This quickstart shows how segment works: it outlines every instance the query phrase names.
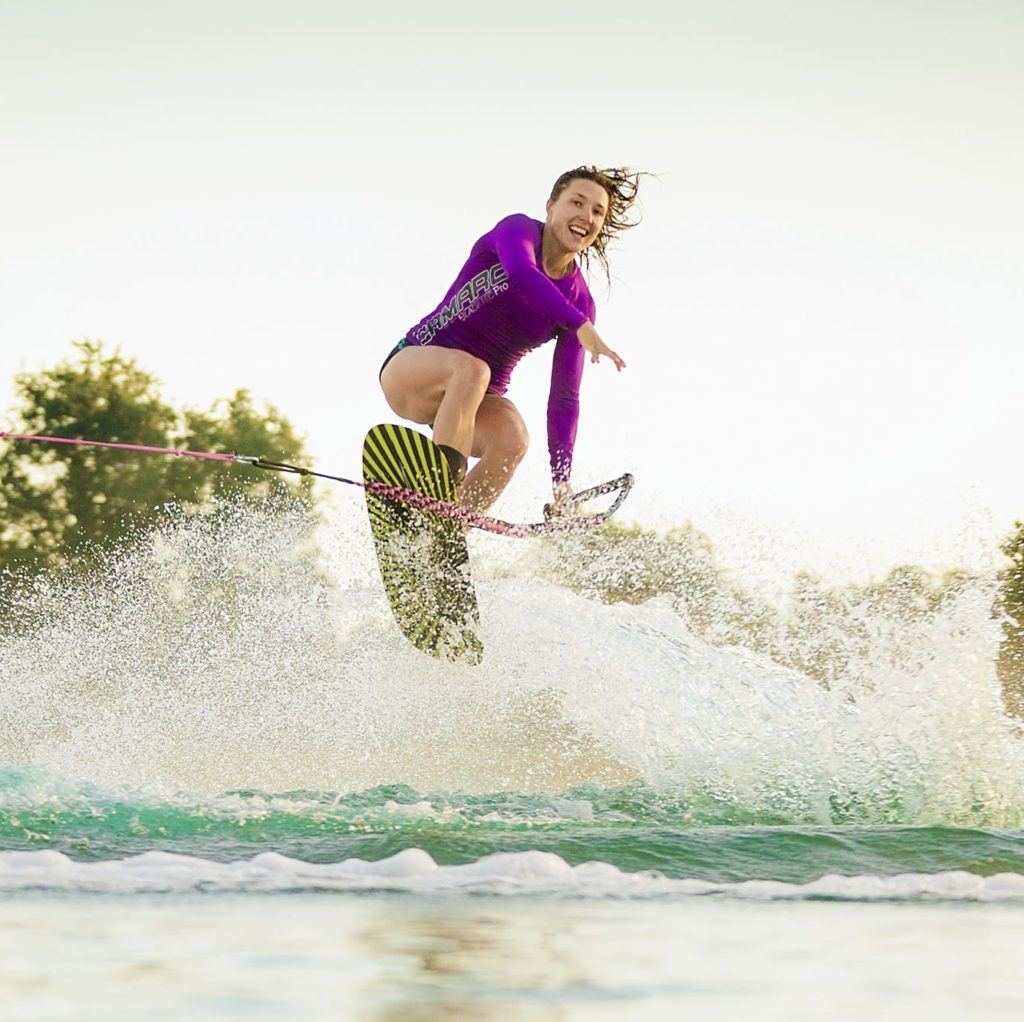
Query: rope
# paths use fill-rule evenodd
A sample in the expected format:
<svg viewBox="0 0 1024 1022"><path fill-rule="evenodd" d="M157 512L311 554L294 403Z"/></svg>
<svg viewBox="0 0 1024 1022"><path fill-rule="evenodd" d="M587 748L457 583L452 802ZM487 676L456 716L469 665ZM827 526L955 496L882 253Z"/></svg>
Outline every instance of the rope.
<svg viewBox="0 0 1024 1022"><path fill-rule="evenodd" d="M310 469L251 456L132 444L14 433L0 432L0 439L19 440L111 449L244 464L271 471L308 476L358 487L376 496L405 503L423 510L453 518L468 526L501 535L517 538L540 534L578 530L603 523L616 511L632 487L633 479L629 474L575 495L573 500L579 503L618 490L620 494L611 507L603 513L581 515L566 519L554 519L534 524L516 524L483 515L415 491L378 482L366 482L318 472Z"/></svg>

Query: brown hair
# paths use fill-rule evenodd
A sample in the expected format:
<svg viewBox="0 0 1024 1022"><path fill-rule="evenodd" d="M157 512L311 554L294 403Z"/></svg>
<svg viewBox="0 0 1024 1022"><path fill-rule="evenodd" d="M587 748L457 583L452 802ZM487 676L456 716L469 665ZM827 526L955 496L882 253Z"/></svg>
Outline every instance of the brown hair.
<svg viewBox="0 0 1024 1022"><path fill-rule="evenodd" d="M581 179L595 182L605 190L609 198L608 211L603 225L596 239L582 255L588 270L591 250L595 251L610 284L610 272L607 254L608 243L624 231L637 225L642 218L635 206L641 172L634 172L625 167L601 168L590 165L584 165L565 172L558 177L552 188L550 200L554 202L573 180Z"/></svg>

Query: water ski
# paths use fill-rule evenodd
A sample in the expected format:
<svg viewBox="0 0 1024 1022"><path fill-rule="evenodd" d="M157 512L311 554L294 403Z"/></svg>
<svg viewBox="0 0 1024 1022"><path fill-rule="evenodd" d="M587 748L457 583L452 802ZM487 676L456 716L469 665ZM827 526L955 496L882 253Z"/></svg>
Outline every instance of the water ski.
<svg viewBox="0 0 1024 1022"><path fill-rule="evenodd" d="M367 508L384 588L400 630L417 649L441 659L474 665L482 661L483 647L478 635L479 620L476 596L470 573L468 551L462 524L455 519L366 491ZM382 424L369 430L363 446L363 471L365 484L379 483L416 492L451 504L457 501L455 482L445 452L417 431L400 425Z"/></svg>

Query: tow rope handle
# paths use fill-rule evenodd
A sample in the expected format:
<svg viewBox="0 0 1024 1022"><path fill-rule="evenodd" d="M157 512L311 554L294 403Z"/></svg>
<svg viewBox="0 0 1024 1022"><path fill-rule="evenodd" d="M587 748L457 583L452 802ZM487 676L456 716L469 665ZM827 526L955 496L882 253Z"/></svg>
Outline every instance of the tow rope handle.
<svg viewBox="0 0 1024 1022"><path fill-rule="evenodd" d="M594 525L602 523L614 515L629 494L635 481L631 473L624 473L622 476L571 495L567 501L576 513L564 516L555 513L556 504L551 503L545 504L543 510L546 524L566 520L586 519L587 524ZM617 491L617 496L610 506L601 512L579 514L578 510L581 506L599 497Z"/></svg>

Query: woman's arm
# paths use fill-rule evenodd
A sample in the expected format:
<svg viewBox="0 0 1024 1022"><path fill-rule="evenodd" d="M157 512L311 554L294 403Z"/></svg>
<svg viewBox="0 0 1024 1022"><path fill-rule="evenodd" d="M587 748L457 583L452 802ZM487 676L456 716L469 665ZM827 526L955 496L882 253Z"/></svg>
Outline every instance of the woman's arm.
<svg viewBox="0 0 1024 1022"><path fill-rule="evenodd" d="M579 389L585 362L585 352L574 333L566 332L561 335L556 342L552 365L552 372L547 413L548 443L553 484L557 500L560 489L567 491L571 471L573 450L576 436L579 413Z"/></svg>
<svg viewBox="0 0 1024 1022"><path fill-rule="evenodd" d="M624 361L614 352L606 346L594 328L595 308L591 298L587 310L589 317L576 334L565 333L556 342L548 407L548 435L555 503L549 512L554 515L572 514L570 475L579 414L579 388L585 363L585 353L590 352L592 362L596 362L602 355L611 358L619 371L626 366Z"/></svg>
<svg viewBox="0 0 1024 1022"><path fill-rule="evenodd" d="M491 236L498 257L511 282L516 285L525 304L551 321L553 328L560 328L576 332L586 321L588 317L569 301L537 264L536 251L536 223L525 215L517 214L498 222Z"/></svg>

